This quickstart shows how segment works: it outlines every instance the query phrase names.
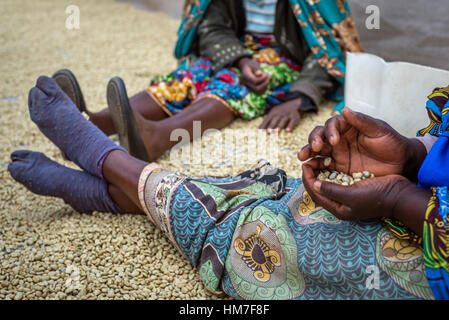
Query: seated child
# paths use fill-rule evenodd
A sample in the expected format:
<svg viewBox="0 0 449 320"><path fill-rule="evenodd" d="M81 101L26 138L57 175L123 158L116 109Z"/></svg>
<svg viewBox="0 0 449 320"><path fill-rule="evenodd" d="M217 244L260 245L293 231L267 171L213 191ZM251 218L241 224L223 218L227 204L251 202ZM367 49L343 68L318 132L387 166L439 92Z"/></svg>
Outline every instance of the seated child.
<svg viewBox="0 0 449 320"><path fill-rule="evenodd" d="M251 119L267 114L260 127L271 131L284 129L289 132L298 125L301 112L316 111L323 99L331 97L342 101L342 88L345 70L345 51L362 51L354 24L346 1L323 0L316 2L300 0L242 0L232 1L218 0L187 1L176 48L176 57L183 61L176 70L164 76L156 76L144 91L128 99L124 82L118 77L111 79L107 88L108 109L95 113L88 111L76 78L69 70L59 70L53 77L80 109L88 114L90 120L106 134L118 133L120 142L133 156L148 161L153 161L178 142L169 140L173 129L182 128L192 132L193 121L201 121L201 132L211 128L221 129L236 118Z"/></svg>

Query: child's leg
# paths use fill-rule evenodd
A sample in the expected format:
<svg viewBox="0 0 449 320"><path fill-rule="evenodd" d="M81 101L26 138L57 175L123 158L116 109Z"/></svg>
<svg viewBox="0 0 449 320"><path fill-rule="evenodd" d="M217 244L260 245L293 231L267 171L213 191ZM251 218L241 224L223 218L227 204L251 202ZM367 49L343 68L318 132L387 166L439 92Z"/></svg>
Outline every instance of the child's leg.
<svg viewBox="0 0 449 320"><path fill-rule="evenodd" d="M58 70L52 77L56 81L58 85L65 93L76 105L81 112L86 112L89 116L91 121L106 134L108 135L116 133L113 122L110 115L108 108L96 113L89 111L86 106L80 86L74 74L69 69ZM148 94L142 92L137 94L129 99L133 111L141 114L144 118L152 120L159 120L165 118L166 114L161 109Z"/></svg>
<svg viewBox="0 0 449 320"><path fill-rule="evenodd" d="M229 109L224 103L217 99L211 98L203 98L193 103L187 108L171 117L158 121L147 120L139 114L135 114L137 125L146 149L151 159L157 159L166 151L178 143L178 141L171 141L170 137L172 132L176 129L183 129L187 130L191 141L193 140L193 121L200 121L201 125L201 134L206 130L211 128L220 129L224 127L234 120L235 116L234 112Z"/></svg>
<svg viewBox="0 0 449 320"><path fill-rule="evenodd" d="M167 115L159 106L150 95L143 91L129 98L129 102L135 114L139 114L145 119L155 121L161 120L167 117ZM89 116L89 120L95 124L101 130L107 135L110 135L116 133L112 119L108 108L96 113L91 112L87 112Z"/></svg>

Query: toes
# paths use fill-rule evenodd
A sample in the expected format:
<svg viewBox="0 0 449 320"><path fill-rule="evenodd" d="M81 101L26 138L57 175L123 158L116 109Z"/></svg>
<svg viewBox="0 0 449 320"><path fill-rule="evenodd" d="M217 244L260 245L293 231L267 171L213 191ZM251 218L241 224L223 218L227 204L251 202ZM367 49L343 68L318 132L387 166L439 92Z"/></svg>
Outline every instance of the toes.
<svg viewBox="0 0 449 320"><path fill-rule="evenodd" d="M42 153L28 150L15 150L17 151L12 152L10 156L10 157L13 162L16 161L22 161L30 159L45 158L47 157Z"/></svg>
<svg viewBox="0 0 449 320"><path fill-rule="evenodd" d="M55 96L61 92L60 88L54 79L46 76L41 76L37 79L36 86L36 87L43 91L47 96Z"/></svg>
<svg viewBox="0 0 449 320"><path fill-rule="evenodd" d="M35 170L40 169L57 165L59 165L40 152L36 152L28 150L18 150L11 153L10 157L12 162L8 166L8 170L13 178L15 180L30 187L29 183L32 176L37 174Z"/></svg>
<svg viewBox="0 0 449 320"><path fill-rule="evenodd" d="M23 178L24 174L23 173L28 167L27 163L20 161L14 161L9 164L7 169L14 180L19 182L23 182Z"/></svg>
<svg viewBox="0 0 449 320"><path fill-rule="evenodd" d="M17 150L10 154L11 161L18 161L23 160L29 157L33 152L28 150Z"/></svg>
<svg viewBox="0 0 449 320"><path fill-rule="evenodd" d="M28 103L30 107L36 102L45 99L49 98L48 97L41 89L37 87L34 87L30 89L28 99Z"/></svg>

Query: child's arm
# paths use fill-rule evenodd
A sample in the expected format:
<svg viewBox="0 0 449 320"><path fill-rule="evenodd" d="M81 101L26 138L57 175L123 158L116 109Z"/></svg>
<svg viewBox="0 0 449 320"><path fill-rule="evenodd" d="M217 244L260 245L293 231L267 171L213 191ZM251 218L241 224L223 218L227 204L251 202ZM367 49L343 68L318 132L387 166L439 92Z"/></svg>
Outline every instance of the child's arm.
<svg viewBox="0 0 449 320"><path fill-rule="evenodd" d="M239 68L242 73L242 83L246 85L250 90L258 94L262 94L267 90L269 82L269 76L261 71L258 63L250 57L252 56L239 40L239 36L242 31L241 29L242 21L238 21L238 17L233 16L228 12L228 8L222 0L217 0L211 2L198 29L200 55L208 57L213 62L213 71L216 72L226 67L235 66Z"/></svg>
<svg viewBox="0 0 449 320"><path fill-rule="evenodd" d="M242 44L238 37L240 32L239 27L240 22L237 21L237 17L232 17L225 3L221 0L213 0L210 4L198 29L199 45L199 55L208 57L213 62L213 71L216 72L226 67L234 65L240 59L244 57L251 57L251 55Z"/></svg>
<svg viewBox="0 0 449 320"><path fill-rule="evenodd" d="M269 83L270 79L270 75L262 71L258 62L250 58L246 57L241 57L235 64L239 69L242 73L241 82L245 85L252 91L257 94L260 95L264 94L268 88Z"/></svg>
<svg viewBox="0 0 449 320"><path fill-rule="evenodd" d="M313 104L311 109L310 106L305 106L308 110L299 110L304 111L317 111L319 106L329 94L335 91L340 85L318 62L312 52L304 61L303 67L297 79L291 85L290 91L293 93L300 93L310 98Z"/></svg>
<svg viewBox="0 0 449 320"><path fill-rule="evenodd" d="M290 90L284 98L287 101L278 105L270 110L260 127L261 129L274 130L279 131L284 129L288 132L292 131L299 123L301 112L318 111L318 106L328 95L339 87L339 83L330 76L326 70L322 68L311 52L304 62L304 65L298 77L290 86Z"/></svg>

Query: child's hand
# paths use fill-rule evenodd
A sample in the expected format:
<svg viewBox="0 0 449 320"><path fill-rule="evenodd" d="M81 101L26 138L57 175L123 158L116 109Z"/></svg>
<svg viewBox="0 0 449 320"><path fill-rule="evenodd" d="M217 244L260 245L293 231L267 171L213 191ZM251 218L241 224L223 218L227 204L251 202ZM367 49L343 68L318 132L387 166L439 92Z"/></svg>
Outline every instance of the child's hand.
<svg viewBox="0 0 449 320"><path fill-rule="evenodd" d="M279 132L279 131L284 129L288 132L291 132L298 124L300 120L300 116L299 107L301 103L301 98L285 102L272 108L265 117L263 122L259 128L262 129L267 129L268 133L275 131Z"/></svg>
<svg viewBox="0 0 449 320"><path fill-rule="evenodd" d="M240 59L237 63L237 67L239 68L242 73L242 83L246 86L252 91L257 94L260 95L264 94L268 88L270 77L269 75L261 71L260 67L258 62L248 57L245 57Z"/></svg>

